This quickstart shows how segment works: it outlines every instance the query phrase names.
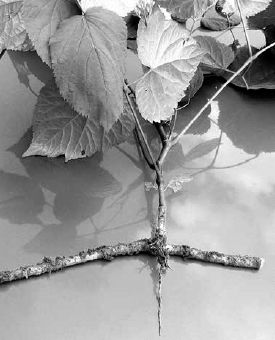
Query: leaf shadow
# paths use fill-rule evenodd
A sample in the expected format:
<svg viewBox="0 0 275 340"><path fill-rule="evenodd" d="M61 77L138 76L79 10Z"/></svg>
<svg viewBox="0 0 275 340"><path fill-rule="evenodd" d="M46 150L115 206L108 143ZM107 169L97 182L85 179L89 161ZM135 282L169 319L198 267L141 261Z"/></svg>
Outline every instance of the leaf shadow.
<svg viewBox="0 0 275 340"><path fill-rule="evenodd" d="M0 216L5 219L7 219L14 224L26 224L24 223L37 224L41 223L38 216L42 212L45 201L43 192L39 186L26 176L19 175L5 172L1 170L0 173Z"/></svg>
<svg viewBox="0 0 275 340"><path fill-rule="evenodd" d="M35 51L31 51L25 52L8 50L7 53L17 73L18 78L19 82L23 84L27 88L32 91L30 84L30 78L33 74L36 78L44 84L46 84L52 77L52 70L44 63L42 61Z"/></svg>
<svg viewBox="0 0 275 340"><path fill-rule="evenodd" d="M235 146L245 151L246 153L256 155L262 152L275 152L275 116L274 112L275 98L275 90L265 90L249 91L242 89L228 88L226 93L219 102L220 110L220 115L218 121L220 129L225 133ZM235 107L231 108L234 101Z"/></svg>
<svg viewBox="0 0 275 340"><path fill-rule="evenodd" d="M32 137L31 130L28 130L20 141L7 150L16 156L26 171L27 176L0 172L1 182L0 189L4 196L0 205L0 216L13 223L20 224L28 223L37 224L42 228L38 233L24 248L29 252L34 252L46 255L53 255L67 253L69 248L83 249L83 247L90 247L97 245L96 236L101 230L95 230L94 237L92 241L78 235L77 230L78 225L88 219L92 220L93 216L100 211L106 198L116 195L121 191L122 186L107 170L101 167L102 154L98 153L93 157L70 162L65 164L63 156L53 159L42 157L21 158ZM58 222L48 223L41 215L46 206L51 210L53 217ZM49 191L53 202L48 202L45 196L49 196ZM91 223L93 228L97 228Z"/></svg>

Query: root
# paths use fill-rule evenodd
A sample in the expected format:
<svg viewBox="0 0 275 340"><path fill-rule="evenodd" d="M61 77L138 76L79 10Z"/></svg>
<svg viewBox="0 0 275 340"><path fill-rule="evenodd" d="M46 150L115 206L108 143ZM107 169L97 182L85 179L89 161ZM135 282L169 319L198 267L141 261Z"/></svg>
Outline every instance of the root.
<svg viewBox="0 0 275 340"><path fill-rule="evenodd" d="M71 256L59 256L54 258L44 257L41 262L34 265L29 265L20 267L14 270L0 271L0 284L14 282L12 281L27 279L31 277L40 276L49 273L53 273L77 265L99 260L111 261L117 257L124 256L132 256L142 254L146 254L157 257L160 265L161 274L164 274L168 264L168 258L171 256L181 257L185 260L191 260L209 263L216 265L220 265L243 269L258 270L262 267L264 261L261 257L256 257L237 255L227 255L219 252L202 250L184 245L166 245L164 249L156 239L142 239L128 244L121 243L114 246L105 246L80 252L79 254Z"/></svg>

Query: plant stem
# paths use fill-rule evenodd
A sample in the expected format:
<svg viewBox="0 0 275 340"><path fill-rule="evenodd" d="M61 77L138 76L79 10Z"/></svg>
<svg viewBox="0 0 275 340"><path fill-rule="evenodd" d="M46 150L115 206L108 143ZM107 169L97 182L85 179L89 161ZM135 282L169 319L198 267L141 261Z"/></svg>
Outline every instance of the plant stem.
<svg viewBox="0 0 275 340"><path fill-rule="evenodd" d="M128 103L130 107L135 120L137 129L141 136L145 146L146 150L148 153L150 157L152 163L156 172L158 172L159 171L155 160L152 152L150 148L144 133L141 126L138 118L138 114L136 110L135 105L133 102L132 98L129 95L128 91L128 87L126 83L124 83L124 92L127 99Z"/></svg>
<svg viewBox="0 0 275 340"><path fill-rule="evenodd" d="M154 165L149 158L146 152L146 150L140 138L139 132L138 131L136 127L134 130L134 134L136 138L137 142L137 144L140 148L143 156L144 158L151 170L153 170L155 169Z"/></svg>
<svg viewBox="0 0 275 340"><path fill-rule="evenodd" d="M157 122L155 122L154 125L160 136L163 147L164 146L167 138L166 133L162 124Z"/></svg>
<svg viewBox="0 0 275 340"><path fill-rule="evenodd" d="M240 15L243 28L247 44L249 52L250 58L252 57L252 51L250 41L246 28L245 24L245 20L241 7L239 0L236 0L237 5L238 9Z"/></svg>

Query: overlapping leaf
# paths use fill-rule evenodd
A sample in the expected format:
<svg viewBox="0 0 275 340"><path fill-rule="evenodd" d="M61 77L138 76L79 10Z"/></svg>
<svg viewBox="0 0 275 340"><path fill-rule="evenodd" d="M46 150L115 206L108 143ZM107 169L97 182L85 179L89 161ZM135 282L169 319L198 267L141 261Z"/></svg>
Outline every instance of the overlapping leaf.
<svg viewBox="0 0 275 340"><path fill-rule="evenodd" d="M215 31L221 31L240 24L241 23L241 19L238 11L233 14L229 16L229 15L225 16L218 13L214 7L211 7L205 14L201 20L201 26L210 30Z"/></svg>
<svg viewBox="0 0 275 340"><path fill-rule="evenodd" d="M204 77L201 67L198 67L196 72L191 80L189 85L185 92L185 96L182 98L181 102L189 102L189 101L197 92L202 86L203 85Z"/></svg>
<svg viewBox="0 0 275 340"><path fill-rule="evenodd" d="M246 17L250 17L265 10L269 5L272 1L273 0L239 0L243 12Z"/></svg>
<svg viewBox="0 0 275 340"><path fill-rule="evenodd" d="M58 89L53 80L41 90L34 114L33 123L33 139L29 149L23 154L26 156L39 155L51 157L56 157L60 155L65 155L66 160L75 159L90 156L97 151L104 151L119 143L125 141L132 131L135 125L131 115L129 109L126 99L123 113L119 119L107 133L96 119L92 120L79 114L72 109L68 103L66 103L59 93Z"/></svg>
<svg viewBox="0 0 275 340"><path fill-rule="evenodd" d="M268 7L272 0L239 0L240 7L243 15L247 17L253 16L260 12L265 10ZM235 0L219 0L217 6L217 7L221 9L219 10L226 14L230 14L238 12L238 8L237 1ZM220 2L220 7L219 5Z"/></svg>
<svg viewBox="0 0 275 340"><path fill-rule="evenodd" d="M248 22L248 27L252 29L252 28L255 29L263 28L269 25L271 25L275 23L275 1L271 1L270 5L267 8L267 9L255 15L256 16L249 17Z"/></svg>
<svg viewBox="0 0 275 340"><path fill-rule="evenodd" d="M196 71L197 67L200 62L203 52L193 39L189 37L188 33L183 26L172 20L165 20L163 13L155 6L153 13L149 18L146 24L142 20L139 24L138 33L138 55L143 65L150 67L150 69L137 84L136 89L137 104L142 115L146 120L158 122L170 118L178 103L183 97L188 86Z"/></svg>
<svg viewBox="0 0 275 340"><path fill-rule="evenodd" d="M51 64L50 52L49 47L49 41L55 32L58 26L64 19L77 14L78 10L76 4L68 0L24 0L23 13L23 18L29 35L39 55L43 61L49 65Z"/></svg>
<svg viewBox="0 0 275 340"><path fill-rule="evenodd" d="M85 12L90 8L95 7L101 7L110 10L123 17L127 15L129 13L134 10L139 0L81 0L81 7L84 13Z"/></svg>
<svg viewBox="0 0 275 340"><path fill-rule="evenodd" d="M234 54L232 49L228 46L218 41L214 38L209 36L196 36L195 39L201 48L205 53L203 57L201 63L211 68L225 69L233 62L234 58Z"/></svg>
<svg viewBox="0 0 275 340"><path fill-rule="evenodd" d="M92 120L98 119L103 127L107 130L111 128L120 115L123 109L123 88L127 38L127 34L126 25L122 18L110 11L99 7L90 8L84 15L77 15L63 21L50 41L52 63L58 86L63 97L71 103L76 111L88 117Z"/></svg>
<svg viewBox="0 0 275 340"><path fill-rule="evenodd" d="M0 0L0 53L3 48L15 50L28 50L27 39L27 35L24 24L22 18L22 12L23 0L17 0L13 1L9 0Z"/></svg>
<svg viewBox="0 0 275 340"><path fill-rule="evenodd" d="M158 0L159 5L164 8L168 10L167 11L171 13L173 17L183 21L187 19L192 17L194 18L198 18L202 16L210 6L214 4L217 0Z"/></svg>
<svg viewBox="0 0 275 340"><path fill-rule="evenodd" d="M263 11L268 7L272 0L239 0L242 11L244 15L244 16L248 17L256 15L258 13Z"/></svg>

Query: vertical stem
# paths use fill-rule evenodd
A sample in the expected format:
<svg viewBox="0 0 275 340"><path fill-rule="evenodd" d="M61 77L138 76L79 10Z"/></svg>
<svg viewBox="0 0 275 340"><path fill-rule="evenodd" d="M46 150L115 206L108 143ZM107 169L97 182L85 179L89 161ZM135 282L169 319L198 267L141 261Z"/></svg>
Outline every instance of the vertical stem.
<svg viewBox="0 0 275 340"><path fill-rule="evenodd" d="M163 123L154 123L155 126L157 131L159 132L157 133L159 133L162 144L164 147L167 138L166 133L162 124Z"/></svg>
<svg viewBox="0 0 275 340"><path fill-rule="evenodd" d="M146 152L146 150L142 142L138 131L136 127L134 130L134 135L136 139L138 151L140 148L144 158L147 163L147 165L151 168L149 169L155 170L154 164L151 161L148 156Z"/></svg>
<svg viewBox="0 0 275 340"><path fill-rule="evenodd" d="M127 85L124 82L124 92L127 99L128 103L130 107L135 120L138 132L140 133L145 146L147 151L154 166L156 172L157 172L158 174L159 170L153 155L148 143L141 126L139 121L135 107L131 97L129 96L128 89Z"/></svg>
<svg viewBox="0 0 275 340"><path fill-rule="evenodd" d="M237 5L238 9L240 15L243 28L247 44L249 52L250 59L252 56L252 51L250 41L245 25L245 20L242 10L239 0L236 0Z"/></svg>

